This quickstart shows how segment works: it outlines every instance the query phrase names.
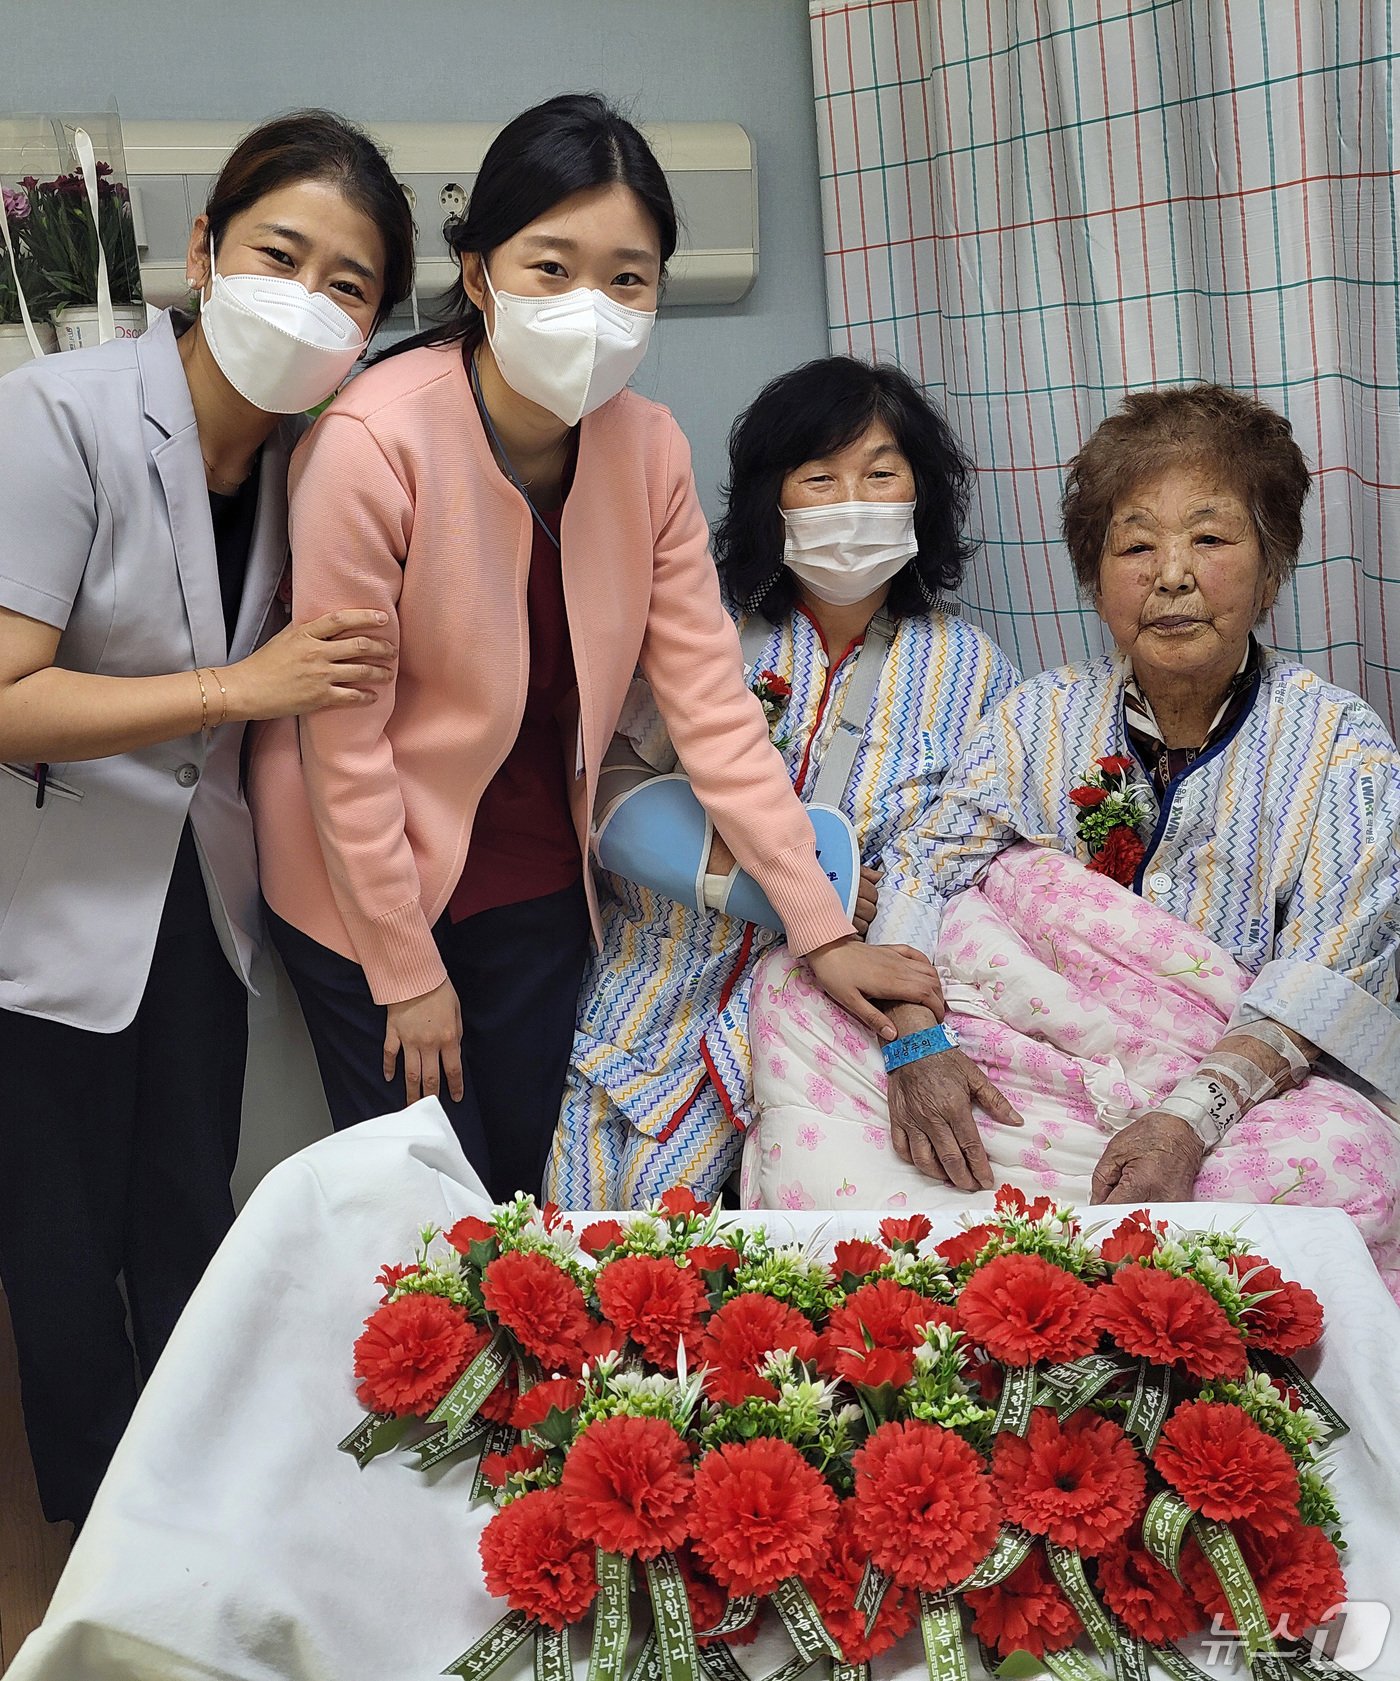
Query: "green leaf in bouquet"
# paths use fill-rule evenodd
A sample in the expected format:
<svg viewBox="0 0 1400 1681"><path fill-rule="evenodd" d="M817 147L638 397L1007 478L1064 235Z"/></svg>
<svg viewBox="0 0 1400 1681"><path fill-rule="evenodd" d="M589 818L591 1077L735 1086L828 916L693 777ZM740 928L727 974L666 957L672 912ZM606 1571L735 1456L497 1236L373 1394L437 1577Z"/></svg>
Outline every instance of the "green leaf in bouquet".
<svg viewBox="0 0 1400 1681"><path fill-rule="evenodd" d="M1024 1649L1019 1649L1012 1652L998 1664L994 1672L999 1681L1033 1681L1037 1678L1045 1676L1048 1672L1043 1661Z"/></svg>

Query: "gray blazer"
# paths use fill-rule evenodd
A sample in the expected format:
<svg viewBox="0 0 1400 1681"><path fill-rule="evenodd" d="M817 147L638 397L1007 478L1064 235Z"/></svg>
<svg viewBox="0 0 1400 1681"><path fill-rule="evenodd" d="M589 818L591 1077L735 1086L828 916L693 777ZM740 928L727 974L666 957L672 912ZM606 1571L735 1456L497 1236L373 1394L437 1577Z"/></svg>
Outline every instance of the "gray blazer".
<svg viewBox="0 0 1400 1681"><path fill-rule="evenodd" d="M300 416L281 425L264 446L255 528L237 627L227 645L207 489L195 418L171 319L166 313L140 338L36 360L0 379L0 604L62 630L56 665L103 675L154 675L224 664L245 656L283 620L277 588L287 562L286 475L289 453L303 425ZM44 806L37 808L33 766L0 764L0 1007L106 1033L131 1023L143 993L179 839L187 816L192 820L216 926L232 963L247 983L261 931L253 830L240 785L241 722L217 729L207 747L200 732L117 756L52 765Z"/></svg>

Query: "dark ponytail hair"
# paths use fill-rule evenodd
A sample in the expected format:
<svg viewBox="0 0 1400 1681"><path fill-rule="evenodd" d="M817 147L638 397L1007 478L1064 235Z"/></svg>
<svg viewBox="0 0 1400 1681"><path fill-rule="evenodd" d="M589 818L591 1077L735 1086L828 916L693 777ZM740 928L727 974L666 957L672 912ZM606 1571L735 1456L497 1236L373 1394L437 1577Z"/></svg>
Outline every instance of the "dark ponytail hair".
<svg viewBox="0 0 1400 1681"><path fill-rule="evenodd" d="M321 109L304 109L270 120L244 137L230 155L213 184L205 208L216 254L230 221L267 194L300 181L325 181L337 186L347 200L370 219L382 235L385 253L383 294L375 322L376 327L411 292L414 263L414 233L411 207L384 154L362 130L334 113Z"/></svg>
<svg viewBox="0 0 1400 1681"><path fill-rule="evenodd" d="M443 232L454 254L477 253L483 258L566 198L582 190L621 183L635 192L657 227L663 272L679 238L677 213L664 172L641 132L600 95L561 94L516 116L499 133L486 152L464 216L450 219ZM460 274L440 301L441 324L388 348L377 360L423 345L477 344L485 331L482 314L466 293Z"/></svg>

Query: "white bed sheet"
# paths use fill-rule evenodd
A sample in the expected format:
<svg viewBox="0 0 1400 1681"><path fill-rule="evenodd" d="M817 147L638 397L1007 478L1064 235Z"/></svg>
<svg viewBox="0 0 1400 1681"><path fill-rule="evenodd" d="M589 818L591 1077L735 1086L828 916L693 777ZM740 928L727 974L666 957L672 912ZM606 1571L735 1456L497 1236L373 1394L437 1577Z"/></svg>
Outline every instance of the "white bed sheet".
<svg viewBox="0 0 1400 1681"><path fill-rule="evenodd" d="M360 1418L350 1371L352 1342L378 1298L372 1281L382 1262L409 1258L418 1226L485 1212L487 1200L434 1099L314 1144L272 1171L249 1201L190 1304L143 1396L43 1623L10 1668L11 1681L392 1681L436 1675L503 1612L481 1585L475 1544L488 1512L468 1505L471 1467L449 1467L425 1477L388 1455L361 1471L334 1444ZM1157 1210L1195 1224L1246 1222L1259 1250L1321 1297L1328 1316L1316 1381L1353 1427L1336 1451L1335 1485L1351 1541L1346 1572L1352 1599L1388 1601L1400 1618L1400 1311L1386 1293L1352 1224L1341 1211L1198 1205ZM830 1220L829 1237L875 1231L880 1215L766 1214L769 1229L805 1237ZM926 1673L915 1640L876 1663L876 1678ZM1366 1681L1400 1681L1400 1629L1394 1626ZM768 1653L751 1648L745 1666L761 1677L781 1655L776 1636ZM527 1647L503 1678L529 1672ZM940 1214L934 1228L943 1236L955 1222Z"/></svg>

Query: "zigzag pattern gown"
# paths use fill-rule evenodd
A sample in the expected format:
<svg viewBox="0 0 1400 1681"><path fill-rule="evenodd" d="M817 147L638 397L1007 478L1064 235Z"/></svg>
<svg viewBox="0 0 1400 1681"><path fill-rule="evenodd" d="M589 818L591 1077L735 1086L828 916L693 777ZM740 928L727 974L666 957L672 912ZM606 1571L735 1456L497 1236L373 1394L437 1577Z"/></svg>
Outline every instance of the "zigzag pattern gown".
<svg viewBox="0 0 1400 1681"><path fill-rule="evenodd" d="M604 943L586 970L569 1076L545 1184L547 1195L563 1207L637 1209L674 1184L712 1200L735 1167L752 1110L747 990L754 965L779 937L716 912L700 913L610 875L600 876ZM864 863L884 868L900 836L926 818L952 765L956 763L985 713L1014 687L1018 674L993 642L964 620L935 613L898 620L842 806L858 832ZM771 632L750 672L774 671L792 686L791 700L771 730L799 796L808 799L840 715L840 701L854 669L859 642L844 651L827 650L815 622L799 608ZM640 756L660 772L675 769L675 756L645 684L637 682L618 727Z"/></svg>

